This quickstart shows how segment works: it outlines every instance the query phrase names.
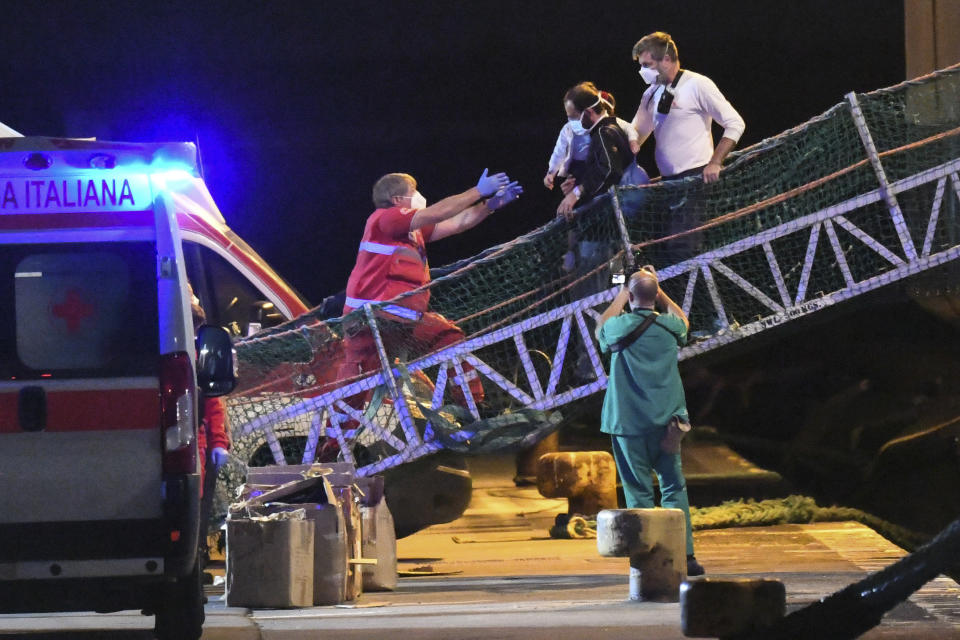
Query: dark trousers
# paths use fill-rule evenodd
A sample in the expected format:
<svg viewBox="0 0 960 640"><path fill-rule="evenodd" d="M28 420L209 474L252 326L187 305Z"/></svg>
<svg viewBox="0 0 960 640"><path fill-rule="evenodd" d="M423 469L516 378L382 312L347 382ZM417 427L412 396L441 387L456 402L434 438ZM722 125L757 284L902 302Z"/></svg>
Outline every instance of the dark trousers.
<svg viewBox="0 0 960 640"><path fill-rule="evenodd" d="M675 185L676 196L669 201L664 227L665 235L670 236L690 230L700 226L705 218L702 184L697 183L684 187ZM697 231L663 243L664 266L673 265L692 258L700 252L703 242L703 234ZM661 177L664 182L675 182L690 177L702 175L703 167L701 166L673 175Z"/></svg>

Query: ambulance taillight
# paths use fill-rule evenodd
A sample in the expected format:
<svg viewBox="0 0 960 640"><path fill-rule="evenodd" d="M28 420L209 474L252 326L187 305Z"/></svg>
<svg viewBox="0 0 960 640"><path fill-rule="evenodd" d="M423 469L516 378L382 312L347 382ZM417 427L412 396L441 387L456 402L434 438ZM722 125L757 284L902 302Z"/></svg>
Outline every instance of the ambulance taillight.
<svg viewBox="0 0 960 640"><path fill-rule="evenodd" d="M163 472L168 473L197 473L195 405L194 400L195 386L193 369L190 357L186 352L177 352L161 356L160 368L161 410L161 426L163 434Z"/></svg>

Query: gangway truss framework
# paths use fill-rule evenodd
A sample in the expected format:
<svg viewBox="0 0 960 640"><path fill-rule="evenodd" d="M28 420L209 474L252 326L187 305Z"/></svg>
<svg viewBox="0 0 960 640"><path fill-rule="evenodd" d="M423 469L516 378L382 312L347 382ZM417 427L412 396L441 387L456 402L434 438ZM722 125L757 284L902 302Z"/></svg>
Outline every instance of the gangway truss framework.
<svg viewBox="0 0 960 640"><path fill-rule="evenodd" d="M781 326L896 281L952 261L960 255L960 157L893 181L888 180L883 160L898 150L878 153L855 93L846 95L848 109L863 145L865 165L873 171L876 187L816 211L709 250L659 271L661 285L682 292L682 306L687 315L715 316L719 323L711 334L680 349L680 359L689 359ZM319 442L325 437L337 439L343 459L357 464L360 476L374 474L445 448L426 413L441 411L445 392L458 386L468 410L476 422L486 418L471 396L464 373L466 362L478 372L486 388L496 387L511 399L515 407L547 412L606 389L607 377L593 330L602 309L616 296L617 285L477 336L396 367L386 353L373 308L364 309L381 358L381 369L342 387L308 398L291 397L283 406L241 424L242 435L262 433L276 463L285 464L285 455L276 425L295 422L307 440L301 463L313 462ZM558 337L548 367L536 366L525 336L548 325L559 325ZM514 350L525 384L511 380L511 373L484 361L477 353L493 344ZM775 290L756 284L757 273L743 274L731 263L748 252L762 252L766 265L765 280L775 283ZM610 196L623 238L627 263L642 255L645 243L630 243L620 203L620 189L612 187ZM589 378L571 383L561 375L577 349L584 349L593 371ZM750 318L732 322L724 301L733 293L756 301L756 313ZM354 459L354 444L380 441L390 454L368 462ZM357 409L345 400L378 389L381 400L374 411ZM802 260L782 255L778 241L787 237L806 242ZM432 396L427 398L409 382L429 370L435 371ZM906 220L899 200L923 201L923 220ZM853 259L865 255L876 266L866 276L852 266ZM897 246L868 230L893 225ZM474 433L468 420L459 432L444 436L467 441ZM811 290L810 281L839 281L834 290ZM820 272L840 273L840 278L817 278ZM800 275L784 276L785 263ZM708 222L703 229L725 222L718 219ZM760 201L751 210L765 207Z"/></svg>

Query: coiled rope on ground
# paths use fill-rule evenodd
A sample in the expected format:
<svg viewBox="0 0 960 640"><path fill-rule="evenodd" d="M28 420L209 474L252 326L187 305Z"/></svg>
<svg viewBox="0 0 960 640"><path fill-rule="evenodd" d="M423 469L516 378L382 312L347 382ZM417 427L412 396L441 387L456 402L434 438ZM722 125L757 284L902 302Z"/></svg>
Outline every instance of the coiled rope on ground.
<svg viewBox="0 0 960 640"><path fill-rule="evenodd" d="M811 496L792 495L782 498L757 501L751 499L726 501L719 505L699 508L690 507L692 527L695 531L721 528L767 526L785 524L806 524L816 522L856 521L864 524L895 544L908 551L912 551L927 541L928 537L855 508L839 506L820 507ZM596 518L576 514L569 516L562 514L550 531L551 538L596 538Z"/></svg>

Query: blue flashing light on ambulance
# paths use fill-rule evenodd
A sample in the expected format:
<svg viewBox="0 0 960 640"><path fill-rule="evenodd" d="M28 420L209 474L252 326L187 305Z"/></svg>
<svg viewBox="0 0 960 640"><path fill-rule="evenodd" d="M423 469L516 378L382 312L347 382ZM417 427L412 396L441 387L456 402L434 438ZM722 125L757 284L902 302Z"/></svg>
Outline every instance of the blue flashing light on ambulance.
<svg viewBox="0 0 960 640"><path fill-rule="evenodd" d="M138 144L37 137L0 137L0 301L8 311L8 321L0 325L0 612L22 612L141 609L156 616L156 630L160 638L199 638L204 615L198 553L200 490L197 447L198 399L229 392L234 386L230 338L224 330L204 326L195 337L187 286L191 283L213 325L231 327L235 335L248 335L264 325L264 318L251 319L254 310L274 309L273 325L307 311L307 304L248 246L229 229L199 175L194 144Z"/></svg>

